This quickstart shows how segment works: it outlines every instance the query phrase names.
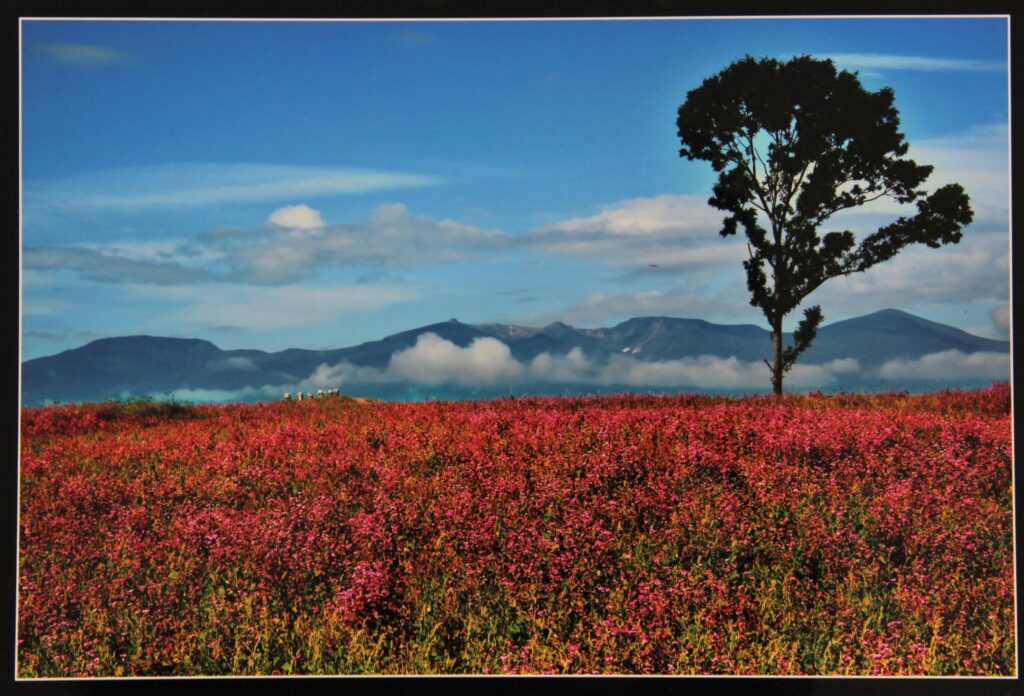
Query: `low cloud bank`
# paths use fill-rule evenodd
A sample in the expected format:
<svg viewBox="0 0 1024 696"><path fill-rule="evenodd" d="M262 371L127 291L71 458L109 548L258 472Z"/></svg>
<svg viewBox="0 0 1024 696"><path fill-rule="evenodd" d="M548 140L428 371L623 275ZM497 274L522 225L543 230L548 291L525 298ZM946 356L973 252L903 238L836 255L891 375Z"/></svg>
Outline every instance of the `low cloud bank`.
<svg viewBox="0 0 1024 696"><path fill-rule="evenodd" d="M494 338L478 338L464 348L433 333L423 333L412 347L394 353L385 368L363 367L346 362L320 365L304 380L238 390L180 389L164 396L200 403L278 399L286 392L314 392L318 389L337 388L363 394L387 387L492 389L507 387L527 389L553 385L624 389L685 389L765 392L770 384L770 371L766 364L708 355L660 361L643 361L628 355L613 355L603 361L594 360L577 347L564 354L541 353L526 363L515 358L506 344ZM890 360L880 367L864 368L853 358L833 360L822 364L796 364L786 376L785 384L788 389L804 390L827 388L856 382L859 376L870 383L882 378L888 382L911 381L948 383L1006 380L1009 376L1009 359L1006 354L989 352L963 353L952 349L911 360ZM246 369L240 363L233 368Z"/></svg>
<svg viewBox="0 0 1024 696"><path fill-rule="evenodd" d="M247 387L238 390L200 389L183 388L175 390L166 394L157 394L157 398L169 398L179 401L184 401L194 403L213 403L262 401L279 399L284 391L281 387L274 385L265 385L257 388Z"/></svg>
<svg viewBox="0 0 1024 696"><path fill-rule="evenodd" d="M1009 379L1010 359L1007 354L992 352L977 352L966 354L957 350L949 350L923 356L914 360L894 360L884 363L879 370L880 376L885 379L908 379L934 381L942 381L951 378L986 380L998 380Z"/></svg>
<svg viewBox="0 0 1024 696"><path fill-rule="evenodd" d="M392 356L388 370L397 378L428 385L436 385L449 382L460 384L490 384L516 380L524 374L524 367L512 356L510 348L504 343L494 338L477 338L470 346L463 348L432 333L427 333L418 337L416 345L409 349L397 352Z"/></svg>
<svg viewBox="0 0 1024 696"><path fill-rule="evenodd" d="M346 384L385 384L408 383L419 386L447 385L469 387L544 383L645 388L668 387L693 387L703 389L756 389L769 383L769 370L765 364L707 355L691 358L651 362L623 355L614 355L602 362L591 360L578 346L565 354L541 353L527 363L517 360L507 345L493 338L478 338L466 347L461 347L432 333L419 335L415 346L395 353L386 368L365 368L346 363L321 366L297 388L320 388L326 385L342 387ZM787 383L797 388L825 387L836 383L839 376L857 372L861 368L855 359L844 359L818 365L796 365L788 376Z"/></svg>

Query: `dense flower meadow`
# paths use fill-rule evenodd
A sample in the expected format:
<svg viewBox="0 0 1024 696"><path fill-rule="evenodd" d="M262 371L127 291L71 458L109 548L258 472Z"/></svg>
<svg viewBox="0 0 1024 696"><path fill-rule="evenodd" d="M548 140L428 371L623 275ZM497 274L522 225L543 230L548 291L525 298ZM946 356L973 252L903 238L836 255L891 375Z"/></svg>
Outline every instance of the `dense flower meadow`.
<svg viewBox="0 0 1024 696"><path fill-rule="evenodd" d="M342 398L256 405L98 404L22 410L18 670L20 677L244 674L499 673L1009 675L1015 671L1010 388L998 383L987 390L928 394L723 398L688 396L507 399L487 402L357 403Z"/></svg>

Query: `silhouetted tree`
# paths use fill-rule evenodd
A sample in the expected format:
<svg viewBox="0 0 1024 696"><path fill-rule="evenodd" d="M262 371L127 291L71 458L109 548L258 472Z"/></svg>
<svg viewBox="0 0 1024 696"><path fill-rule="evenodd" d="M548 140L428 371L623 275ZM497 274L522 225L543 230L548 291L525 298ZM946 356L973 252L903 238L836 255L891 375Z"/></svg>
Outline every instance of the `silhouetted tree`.
<svg viewBox="0 0 1024 696"><path fill-rule="evenodd" d="M794 334L794 344L783 348L782 321L813 291L829 278L865 270L889 259L909 244L920 243L933 247L958 242L973 216L968 197L959 183L943 186L931 194L919 188L932 172L932 166L920 166L904 156L907 151L890 87L872 93L862 87L855 72L837 71L831 61L802 56L783 62L746 56L692 89L678 111L677 130L682 144L679 156L708 161L719 175L708 204L729 213L720 232L722 236L734 235L741 224L747 236L749 258L744 262L752 305L761 308L772 329L773 361L769 363L774 394L782 394L783 376L812 342L823 317L820 306L808 307ZM886 196L902 203L916 203L916 215L901 217L858 242L849 230L829 231L820 238L817 230L834 214Z"/></svg>

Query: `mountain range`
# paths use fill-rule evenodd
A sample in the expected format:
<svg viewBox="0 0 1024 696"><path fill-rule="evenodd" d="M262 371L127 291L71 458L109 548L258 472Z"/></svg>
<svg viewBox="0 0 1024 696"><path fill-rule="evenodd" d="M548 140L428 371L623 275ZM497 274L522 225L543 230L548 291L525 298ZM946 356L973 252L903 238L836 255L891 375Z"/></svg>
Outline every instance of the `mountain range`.
<svg viewBox="0 0 1024 696"><path fill-rule="evenodd" d="M754 325L722 325L698 319L644 317L630 319L609 328L581 329L559 322L538 328L506 324L468 324L452 319L350 347L327 350L286 349L282 351L224 350L203 339L136 336L105 338L55 355L28 360L22 364L22 404L31 405L55 402L96 401L128 397L205 394L229 400L259 400L277 398L285 391L303 387L319 367L343 365L347 368L345 384L322 384L323 388L341 387L343 393L376 398L480 398L506 395L617 392L630 390L751 392L768 390L766 367L763 384L724 384L635 382L636 367L666 366L698 370L701 365L756 366L771 353L770 331ZM846 365L828 378L829 390L921 389L980 386L992 382L990 375L923 375L919 369L902 379L885 365L931 359L935 355L1006 354L1006 378L1009 372L1009 342L984 338L897 310L890 309L822 326L812 346L801 356L797 367ZM459 361L473 356L455 349L468 349L481 339L489 339L489 354L504 370L502 379L435 379L431 375L392 371L394 355L413 350L425 334L434 334L447 356ZM529 369L540 357L583 366L593 374L602 365L601 377L547 379ZM619 383L609 366L629 368L634 376Z"/></svg>

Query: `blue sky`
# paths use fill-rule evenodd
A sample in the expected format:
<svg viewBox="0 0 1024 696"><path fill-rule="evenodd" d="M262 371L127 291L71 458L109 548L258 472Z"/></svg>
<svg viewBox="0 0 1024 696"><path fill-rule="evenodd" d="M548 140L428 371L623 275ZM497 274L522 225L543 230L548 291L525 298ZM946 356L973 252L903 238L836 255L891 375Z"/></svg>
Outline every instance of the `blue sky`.
<svg viewBox="0 0 1024 696"><path fill-rule="evenodd" d="M674 116L687 91L737 58L813 54L859 72L866 88L893 87L912 158L937 167L928 186L958 180L971 196L977 217L957 247L911 250L867 273L831 281L812 296L830 322L892 306L989 337L1006 337L1008 326L1008 172L1007 20L998 18L882 19L420 22L113 22L25 20L22 25L23 359L49 355L106 336L142 334L207 338L223 348L343 347L452 317L471 323L499 321L538 325L560 320L582 327L609 326L633 316L665 315L764 325L763 316L749 305L742 265L743 239L718 237L720 214L706 205L714 175L708 164L679 159ZM865 234L900 214L892 204L846 214L845 226Z"/></svg>

